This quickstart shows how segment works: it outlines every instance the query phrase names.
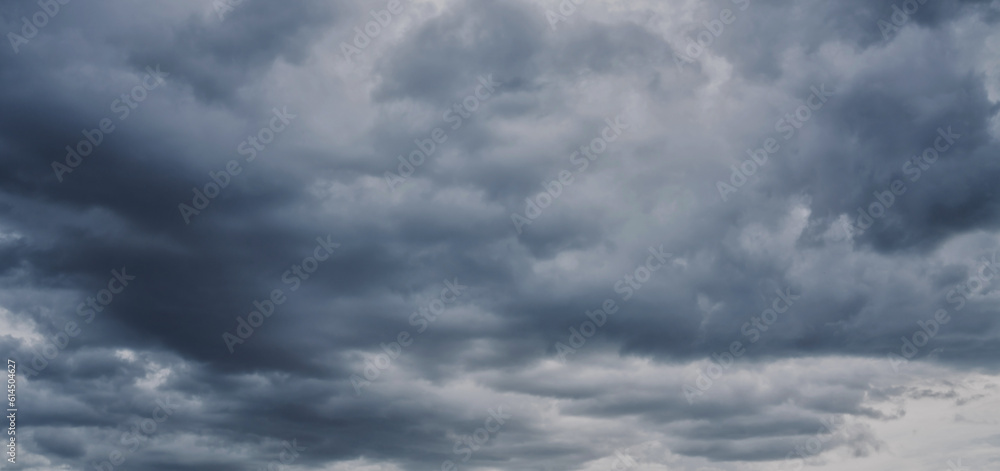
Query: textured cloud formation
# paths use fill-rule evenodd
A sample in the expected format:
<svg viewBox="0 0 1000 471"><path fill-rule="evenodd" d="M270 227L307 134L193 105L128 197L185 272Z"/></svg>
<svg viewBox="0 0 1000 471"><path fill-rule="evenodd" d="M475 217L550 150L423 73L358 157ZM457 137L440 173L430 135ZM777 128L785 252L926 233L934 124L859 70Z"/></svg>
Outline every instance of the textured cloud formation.
<svg viewBox="0 0 1000 471"><path fill-rule="evenodd" d="M113 0L53 2L0 4L7 43L0 52L0 349L18 364L18 469L288 470L770 470L993 469L999 464L1000 334L996 273L1000 273L1000 31L1000 1L647 1L395 0L381 2L186 0L150 4Z"/></svg>

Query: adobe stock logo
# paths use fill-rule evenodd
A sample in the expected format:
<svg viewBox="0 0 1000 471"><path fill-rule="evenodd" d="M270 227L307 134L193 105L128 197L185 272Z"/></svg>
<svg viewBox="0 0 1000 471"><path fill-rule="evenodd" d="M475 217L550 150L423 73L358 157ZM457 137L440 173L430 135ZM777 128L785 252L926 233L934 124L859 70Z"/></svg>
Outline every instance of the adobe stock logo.
<svg viewBox="0 0 1000 471"><path fill-rule="evenodd" d="M556 25L561 21L566 22L571 15L575 14L577 10L577 6L584 4L588 0L562 0L557 7L558 12L551 10L546 10L546 18L552 30L556 30Z"/></svg>
<svg viewBox="0 0 1000 471"><path fill-rule="evenodd" d="M116 295L120 295L130 284L129 282L137 278L133 275L129 275L124 266L120 271L116 269L110 270L111 276L106 284L107 288L98 290L95 296L89 296L77 306L76 314L84 319L85 324L90 324L98 313L103 312L106 306L111 304ZM31 378L37 375L48 366L49 362L57 357L61 351L67 349L72 339L80 335L82 326L71 320L52 337L45 338L43 342L35 352L29 367L25 366L21 369Z"/></svg>
<svg viewBox="0 0 1000 471"><path fill-rule="evenodd" d="M116 448L108 453L108 459L102 462L92 461L93 468L98 471L114 471L115 467L120 467L127 459L129 455L137 451L143 443L147 443L156 432L159 424L163 423L175 413L177 405L171 403L170 398L156 400L156 406L149 417L132 423L130 431L123 432L119 441L121 445L128 446L123 452Z"/></svg>
<svg viewBox="0 0 1000 471"><path fill-rule="evenodd" d="M890 39L890 33L894 34L899 31L902 26L909 22L910 16L916 13L919 9L921 5L925 4L929 0L905 0L902 4L902 8L893 3L892 8L893 12L889 18L891 23L883 19L878 20L877 24L882 34L884 40Z"/></svg>
<svg viewBox="0 0 1000 471"><path fill-rule="evenodd" d="M515 212L511 212L511 219L518 236L524 232L524 227L530 225L542 215L543 211L555 202L574 181L575 177L573 171L566 169L559 171L557 178L540 182L543 190L532 197L525 198L524 215ZM569 156L570 163L577 165L576 174L581 174L609 148L610 144L618 140L624 131L630 129L631 125L623 120L622 113L613 118L607 118L603 120L606 124L596 137L581 146Z"/></svg>
<svg viewBox="0 0 1000 471"><path fill-rule="evenodd" d="M513 417L511 413L504 413L504 407L509 407L502 404L495 409L488 409L489 416L483 421L483 426L476 429L469 435L464 435L454 443L453 453L461 458L455 458L463 463L468 461L476 451L485 445L498 434L500 430L507 421ZM456 471L459 469L454 461L448 460L443 461L440 469L443 471Z"/></svg>
<svg viewBox="0 0 1000 471"><path fill-rule="evenodd" d="M190 205L179 202L178 209L186 225L190 224L192 220L208 207L212 201L226 189L234 177L240 174L244 170L236 159L232 159L226 163L225 168L217 172L209 171L208 176L212 179L200 188L192 187L193 196ZM248 163L255 160L259 152L263 152L269 144L273 142L279 134L283 133L297 116L288 112L286 105L280 110L276 107L272 108L272 115L268 125L262 127L255 133L250 135L236 147L237 153L246 156L244 161Z"/></svg>
<svg viewBox="0 0 1000 471"><path fill-rule="evenodd" d="M7 36L13 50L18 55L20 46L25 45L38 34L40 28L44 28L61 10L60 5L67 5L71 0L38 0L38 4L41 10L34 13L29 20L28 16L22 17L20 35L10 31Z"/></svg>
<svg viewBox="0 0 1000 471"><path fill-rule="evenodd" d="M344 56L345 60L352 63L352 56L360 56L363 50L367 48L381 33L392 21L394 17L400 15L404 9L399 0L390 0L387 4L385 9L377 11L371 9L368 14L374 19L369 21L362 27L354 27L355 35L351 44L344 42L340 42L340 49Z"/></svg>
<svg viewBox="0 0 1000 471"><path fill-rule="evenodd" d="M356 395L360 395L363 388L369 386L380 377L383 371L388 369L413 342L416 335L412 335L408 330L402 330L397 333L395 340L388 343L381 343L380 347L383 352L367 358L362 372L363 376L356 374L351 375L350 380L355 390ZM457 277L452 280L443 280L444 287L438 296L409 316L409 325L418 327L416 334L418 335L426 331L446 310L447 305L455 302L468 287L460 284Z"/></svg>
<svg viewBox="0 0 1000 471"><path fill-rule="evenodd" d="M272 461L263 466L258 467L252 470L255 471L282 471L282 465L291 465L299 456L301 451L304 451L308 448L303 446L302 447L298 446L297 439L294 439L290 442L286 441L282 442L283 448L279 455L278 461Z"/></svg>
<svg viewBox="0 0 1000 471"><path fill-rule="evenodd" d="M720 180L716 182L716 188L723 202L727 201L730 194L735 193L748 182L751 177L768 162L770 156L776 153L781 147L776 137L769 137L764 140L761 148L745 150L748 156L738 165L730 165L731 172L728 184ZM810 86L811 93L799 106L776 121L774 127L775 132L780 134L784 141L792 139L799 131L815 114L821 110L830 97L834 94L834 90L827 90L825 83L818 86Z"/></svg>
<svg viewBox="0 0 1000 471"><path fill-rule="evenodd" d="M583 312L588 319L579 323L578 327L568 327L569 335L565 344L557 341L553 348L557 353L557 358L561 363L565 363L568 355L577 353L607 322L611 316L618 312L620 307L614 299L606 298L597 309ZM622 304L626 304L641 287L649 281L654 273L667 266L674 254L665 252L662 244L658 247L649 246L647 250L649 254L644 263L638 265L614 283L613 287L616 293L620 294Z"/></svg>
<svg viewBox="0 0 1000 471"><path fill-rule="evenodd" d="M428 137L424 139L414 139L414 148L405 159L402 154L397 156L398 164L396 168L397 173L390 171L384 172L384 178L390 191L394 191L398 187L406 182L449 138L449 132L440 127L436 127L428 133ZM496 91L504 83L493 80L493 73L485 75L480 75L472 94L467 95L459 102L454 102L451 108L443 112L442 119L447 123L452 123L451 130L456 131L480 109L482 105L491 99Z"/></svg>
<svg viewBox="0 0 1000 471"><path fill-rule="evenodd" d="M846 215L840 221L843 227L843 238L854 237L863 234L874 225L875 221L884 217L889 209L893 207L897 198L903 195L908 189L907 184L901 179L894 179L883 191L876 191L872 193L874 198L866 207L857 207L857 217ZM912 182L917 182L925 171L929 170L933 164L956 144L961 135L953 132L951 126L947 126L946 130L943 126L937 129L938 136L933 140L933 146L926 147L920 154L913 156L902 164L900 170ZM841 234L837 233L836 237L840 238Z"/></svg>
<svg viewBox="0 0 1000 471"><path fill-rule="evenodd" d="M98 127L90 130L82 130L83 139L79 140L73 147L68 145L64 148L67 152L63 163L52 161L51 166L58 180L61 184L65 179L64 175L71 173L104 142L105 138L117 129L111 118L105 117L98 122ZM141 103L147 99L149 92L166 83L164 78L171 75L160 70L159 63L154 70L152 66L146 67L146 76L142 79L140 84L135 86L127 93L122 94L110 103L110 111L117 114L119 121L124 121Z"/></svg>
<svg viewBox="0 0 1000 471"><path fill-rule="evenodd" d="M224 21L227 14L234 11L235 7L242 5L246 0L215 0L213 7L220 21Z"/></svg>
<svg viewBox="0 0 1000 471"><path fill-rule="evenodd" d="M727 8L720 11L717 18L707 21L702 22L704 29L698 32L694 40L688 38L688 44L681 52L682 55L674 54L674 60L676 65L682 70L684 63L693 64L707 49L711 47L715 39L721 37L725 30L726 26L735 22L737 18L737 14ZM734 5L739 7L739 11L744 11L750 6L750 0L730 0Z"/></svg>
<svg viewBox="0 0 1000 471"><path fill-rule="evenodd" d="M682 385L682 391L689 404L694 404L696 398L703 396L723 375L728 370L748 351L749 345L755 344L762 337L761 332L765 332L780 319L780 314L784 314L790 310L802 294L793 294L789 286L783 292L780 288L775 290L777 296L772 299L771 307L765 309L757 316L751 317L749 321L744 323L741 329L742 336L748 337L749 344L745 347L741 341L733 341L726 350L712 354L708 361L708 366L699 370L693 386L689 384Z"/></svg>
<svg viewBox="0 0 1000 471"><path fill-rule="evenodd" d="M886 356L893 371L898 373L901 366L905 366L918 354L921 349L933 341L936 336L952 318L951 314L956 314L964 308L968 300L975 294L986 291L995 277L1000 274L1000 259L996 250L992 256L992 260L984 256L979 260L978 268L972 271L967 280L951 289L946 295L947 304L954 305L951 313L946 309L937 309L933 315L924 320L916 320L917 327L911 335L900 337L901 344L898 353L891 352Z"/></svg>
<svg viewBox="0 0 1000 471"><path fill-rule="evenodd" d="M276 311L276 307L281 305L289 299L284 290L275 287L262 301L256 299L252 300L253 309L247 315L245 320L241 315L236 318L235 334L228 331L223 332L222 339L230 354L234 354L236 345L241 345L255 333L255 329L260 328ZM283 283L290 285L289 290L293 292L299 289L303 280L307 279L318 270L320 263L330 259L341 245L332 241L332 235L328 235L325 240L321 237L316 238L317 245L313 248L312 255L304 257L300 263L291 265L283 274L281 279Z"/></svg>

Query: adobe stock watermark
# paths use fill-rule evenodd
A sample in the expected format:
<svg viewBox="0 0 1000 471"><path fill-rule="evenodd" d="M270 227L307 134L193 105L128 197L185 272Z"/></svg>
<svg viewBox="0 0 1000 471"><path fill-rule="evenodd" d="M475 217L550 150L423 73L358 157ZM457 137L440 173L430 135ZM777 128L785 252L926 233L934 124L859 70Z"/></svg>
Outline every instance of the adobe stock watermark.
<svg viewBox="0 0 1000 471"><path fill-rule="evenodd" d="M676 65L682 70L685 63L690 64L697 62L698 58L724 33L726 26L735 22L738 16L731 10L727 8L721 10L717 16L711 20L702 22L704 29L698 32L694 39L688 39L688 44L683 50L681 55L674 53L674 60ZM750 5L750 0L730 0L734 5L739 7L739 11L745 11Z"/></svg>
<svg viewBox="0 0 1000 471"><path fill-rule="evenodd" d="M686 382L682 387L682 391L689 404L693 404L696 398L704 395L726 371L734 365L736 361L746 353L746 349L741 341L733 341L729 346L729 350L712 354L708 360L709 364L705 369L699 370L693 386ZM755 316L741 326L741 334L748 339L749 344L754 344L762 337L761 332L765 332L779 319L779 314L785 314L801 296L801 294L793 294L787 286L784 291L776 289L777 296L772 300L771 307L763 310L759 317Z"/></svg>
<svg viewBox="0 0 1000 471"><path fill-rule="evenodd" d="M283 443L283 449L279 454L277 461L272 461L263 466L254 468L253 471L281 471L281 465L291 465L299 456L301 451L305 451L308 447L299 447L295 438L291 442L285 441Z"/></svg>
<svg viewBox="0 0 1000 471"><path fill-rule="evenodd" d="M657 448L663 445L660 441L654 440L622 448L615 448L609 458L613 457L609 467L603 468L612 471L625 471L637 467L648 455L649 448ZM603 464L599 465L595 463L587 469L600 469ZM545 471L552 471L552 466L547 466ZM633 455L640 455L638 459Z"/></svg>
<svg viewBox="0 0 1000 471"><path fill-rule="evenodd" d="M949 459L946 464L948 465L948 471L973 471L969 468L964 466L963 467L961 457L956 460Z"/></svg>
<svg viewBox="0 0 1000 471"><path fill-rule="evenodd" d="M794 471L798 471L802 470L806 463L806 459L819 455L825 449L827 444L832 440L839 437L849 437L851 433L855 430L856 426L848 423L844 417L837 415L820 419L821 425L815 434L811 437L795 445L794 450L790 452L786 455L784 463L788 466L795 465Z"/></svg>
<svg viewBox="0 0 1000 471"><path fill-rule="evenodd" d="M190 205L181 202L178 207L181 216L186 224L190 224L193 217L198 215L209 206L212 201L229 185L233 177L240 174L243 170L238 160L232 159L226 163L225 167L217 172L209 171L208 175L211 181L204 184L201 188L192 187L193 197ZM263 127L236 146L237 153L246 156L244 161L248 163L255 160L260 152L264 151L271 142L280 134L286 130L291 121L298 116L289 113L286 106L280 110L276 107L272 109L272 115L268 125Z"/></svg>
<svg viewBox="0 0 1000 471"><path fill-rule="evenodd" d="M430 131L428 138L414 140L415 147L405 159L402 154L397 157L399 163L396 169L397 173L386 171L383 176L390 191L407 181L426 161L438 148L448 140L448 132L440 127L436 127ZM477 85L472 94L468 95L459 102L453 103L451 108L443 113L442 118L446 123L452 123L451 130L457 130L463 126L464 122L472 117L482 104L488 101L496 90L502 83L493 80L493 74L479 76Z"/></svg>
<svg viewBox="0 0 1000 471"><path fill-rule="evenodd" d="M376 354L373 358L366 358L363 376L356 374L352 374L350 379L356 395L360 395L364 387L370 386L371 382L376 380L381 376L382 372L390 367L393 361L401 355L404 349L413 343L414 338L408 330L401 330L396 336L394 342L379 344L383 353ZM409 316L409 325L418 327L416 334L421 334L445 312L446 305L454 303L467 287L458 283L458 278L452 280L443 280L444 287L437 298L432 300L425 306L420 308Z"/></svg>
<svg viewBox="0 0 1000 471"><path fill-rule="evenodd" d="M213 3L213 8L217 15L220 22L225 20L226 15L235 10L235 8L245 3L246 0L215 0Z"/></svg>
<svg viewBox="0 0 1000 471"><path fill-rule="evenodd" d="M625 450L614 450L615 459L610 468L611 471L624 471L637 466L638 462L631 456L626 453Z"/></svg>
<svg viewBox="0 0 1000 471"><path fill-rule="evenodd" d="M156 406L149 417L132 423L129 431L122 434L118 444L129 447L123 452L116 448L108 453L108 459L102 462L92 461L93 468L98 471L113 471L116 466L121 466L126 460L128 456L137 451L141 444L145 444L157 430L159 424L164 422L175 413L176 404L171 404L169 396L166 400L157 399Z"/></svg>
<svg viewBox="0 0 1000 471"><path fill-rule="evenodd" d="M556 26L560 21L564 22L568 21L568 18L577 12L577 7L583 5L588 0L561 0L555 11L550 9L546 10L545 15L550 26L553 31L557 30Z"/></svg>
<svg viewBox="0 0 1000 471"><path fill-rule="evenodd" d="M525 198L525 208L523 216L516 212L511 213L511 220L518 235L522 234L525 226L530 225L541 216L544 210L562 195L564 190L574 183L575 178L574 172L565 168L558 173L557 178L540 182L543 190L533 197ZM587 144L581 145L578 150L571 153L569 157L570 163L576 166L577 176L587 170L591 164L608 149L610 143L617 141L624 131L631 128L619 114L613 118L606 118L604 128Z"/></svg>
<svg viewBox="0 0 1000 471"><path fill-rule="evenodd" d="M52 337L43 337L43 343L39 349L32 348L34 355L28 366L23 367L24 372L31 378L36 376L48 366L50 361L55 360L61 352L68 347L72 339L78 337L82 331L80 325L73 321L68 321L63 328ZM124 266L120 271L116 269L111 270L111 276L107 283L107 287L98 291L95 296L89 296L77 306L76 314L84 319L85 324L90 324L98 313L102 312L114 299L116 295L120 295L136 277L128 274Z"/></svg>
<svg viewBox="0 0 1000 471"><path fill-rule="evenodd" d="M282 288L274 288L263 301L253 300L252 304L255 310L250 311L244 321L242 316L236 317L235 335L227 331L222 334L222 339L230 354L234 353L236 345L242 344L253 335L255 329L261 327L267 318L274 314L276 308L288 300L287 296ZM299 289L303 281L307 279L318 270L320 262L328 260L341 245L332 241L332 235L327 235L326 241L321 237L316 238L317 244L314 248L311 256L305 257L300 263L291 265L289 269L285 270L281 277L282 283L290 285L289 290L293 292Z"/></svg>
<svg viewBox="0 0 1000 471"><path fill-rule="evenodd" d="M874 200L867 206L867 211L862 206L857 208L858 215L856 220L852 217L840 218L843 226L844 238L862 234L874 224L875 220L881 219L894 204L897 197L902 196L908 189L905 182L900 179L894 179L885 190L873 192ZM938 135L933 142L933 146L926 147L921 154L912 157L901 166L901 171L912 182L918 181L924 172L930 169L931 165L937 162L940 156L949 150L962 135L953 132L950 125L946 130L940 127L937 129Z"/></svg>
<svg viewBox="0 0 1000 471"><path fill-rule="evenodd" d="M1000 258L995 250L991 260L984 256L980 260L979 267L968 280L950 290L946 296L947 303L954 306L951 313L945 309L938 309L928 319L915 321L918 327L909 337L900 337L901 343L898 354L893 352L886 355L892 370L898 374L900 367L906 365L925 346L939 333L942 327L950 322L952 314L958 313L964 308L968 299L974 294L982 291L993 278L1000 273Z"/></svg>
<svg viewBox="0 0 1000 471"><path fill-rule="evenodd" d="M769 157L781 148L777 139L768 136L763 142L763 147L756 149L747 149L748 158L738 165L731 165L730 184L718 180L716 186L721 198L724 202L728 200L728 195L732 194L747 183L749 177L753 175L768 162ZM814 113L819 111L833 94L834 90L827 90L825 84L821 84L818 88L814 86L810 87L812 94L799 106L792 112L786 114L775 122L774 130L786 141L790 140L804 124L812 118Z"/></svg>
<svg viewBox="0 0 1000 471"><path fill-rule="evenodd" d="M8 425L7 432L9 439L5 447L6 449L7 461L16 465L17 449L16 439L17 411L17 362L12 359L7 359L7 373L8 377L7 384L7 394L6 398L8 403L7 413L7 421Z"/></svg>
<svg viewBox="0 0 1000 471"><path fill-rule="evenodd" d="M904 0L901 8L895 4L892 5L893 12L889 17L887 22L885 18L877 20L877 25L879 28L884 40L889 40L892 34L897 33L903 25L909 22L910 16L916 13L922 5L926 4L928 0Z"/></svg>
<svg viewBox="0 0 1000 471"><path fill-rule="evenodd" d="M369 13L373 20L366 22L362 27L354 27L353 30L356 33L351 44L344 42L340 42L340 48L345 58L349 63L353 64L352 56L359 56L382 32L393 20L395 16L399 15L403 12L404 7L399 0L390 0L387 4L385 9L381 10L370 10Z"/></svg>
<svg viewBox="0 0 1000 471"><path fill-rule="evenodd" d="M38 34L40 29L48 25L49 21L57 15L61 10L61 5L66 5L72 0L38 0L37 3L41 10L34 13L29 17L22 17L20 35L14 32L8 32L8 39L15 54L19 54L20 47L26 44Z"/></svg>
<svg viewBox="0 0 1000 471"><path fill-rule="evenodd" d="M587 309L584 313L588 320L583 321L578 327L568 327L569 335L566 343L556 342L554 348L561 363L566 363L567 355L574 354L586 344L588 339L594 336L597 332L608 320L609 316L614 315L620 308L617 302L611 298L605 298L600 307L592 311ZM652 274L666 266L673 254L664 252L662 243L658 248L651 246L646 250L650 253L643 264L641 264L613 284L613 288L616 293L620 294L622 303L628 302L643 285L651 279Z"/></svg>
<svg viewBox="0 0 1000 471"><path fill-rule="evenodd" d="M490 409L487 411L489 415L484 421L483 426L476 429L470 434L462 436L454 443L453 453L461 458L454 458L462 463L467 462L475 452L485 445L498 434L500 430L513 415L509 413L504 413L504 408L507 405L499 405L496 410ZM441 471L455 471L459 469L454 461L450 460L446 460L442 462Z"/></svg>
<svg viewBox="0 0 1000 471"><path fill-rule="evenodd" d="M73 146L66 145L67 154L64 159L64 163L53 160L51 166L59 182L63 183L65 174L72 173L74 169L81 165L86 157L90 156L105 139L109 135L116 129L114 122L111 118L107 117L100 120L96 128L88 130L82 130L83 138ZM149 92L166 83L165 78L171 74L162 72L158 64L154 70L151 66L145 68L147 73L140 83L131 89L129 93L124 93L110 103L110 112L117 114L118 122L126 120L130 115L141 103L147 99Z"/></svg>

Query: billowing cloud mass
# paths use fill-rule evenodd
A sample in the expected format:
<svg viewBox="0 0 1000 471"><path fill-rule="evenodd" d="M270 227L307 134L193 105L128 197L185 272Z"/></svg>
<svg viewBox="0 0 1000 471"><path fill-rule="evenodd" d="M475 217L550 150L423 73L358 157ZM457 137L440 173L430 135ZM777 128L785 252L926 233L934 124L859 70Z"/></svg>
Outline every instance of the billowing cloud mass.
<svg viewBox="0 0 1000 471"><path fill-rule="evenodd" d="M1000 467L1000 284L1000 0L699 1L525 0L179 0L163 2L41 0L0 3L6 43L0 49L0 344L15 378L16 458L7 468L29 470L299 470L303 471L516 470L985 470Z"/></svg>

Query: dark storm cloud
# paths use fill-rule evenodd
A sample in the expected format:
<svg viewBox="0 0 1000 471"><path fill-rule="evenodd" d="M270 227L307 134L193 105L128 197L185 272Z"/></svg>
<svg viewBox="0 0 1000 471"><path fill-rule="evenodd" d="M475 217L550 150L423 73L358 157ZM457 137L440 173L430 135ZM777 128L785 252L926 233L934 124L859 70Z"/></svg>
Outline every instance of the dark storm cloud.
<svg viewBox="0 0 1000 471"><path fill-rule="evenodd" d="M987 2L928 1L894 37L884 38L877 22L892 15L892 2L786 3L754 0L692 66L678 67L674 57L728 1L704 5L685 17L676 5L611 6L593 1L552 29L544 12L558 6L499 1L409 5L351 65L337 47L386 4L245 1L219 20L209 1L137 6L126 2L70 3L20 51L2 50L0 144L0 313L11 332L0 335L0 346L38 373L24 383L25 462L31 470L99 465L166 400L177 407L125 460L126 469L246 469L272 462L293 439L306 448L294 462L305 469L385 464L404 469L439 468L497 407L506 405L514 416L464 465L513 469L583 469L639 443L660 443L681 466L780 460L810 436L829 437L824 450L864 456L883 445L869 429L816 432L830 416L885 423L905 416L901 400L973 401L974 393L887 386L942 372L915 360L895 374L886 358L942 307L954 317L917 356L954 369L992 368L998 341L993 284L967 290L959 309L952 291L975 280L978 259L998 248L986 234L997 228L997 76L984 63L996 54L969 42L990 40L997 13ZM448 128L442 114L472 94L487 74L502 84L399 188L389 191L384 177L436 127ZM726 202L715 186L769 136L779 136L782 148ZM735 340L748 350L697 402L686 401L682 388ZM847 237L838 219L872 203L897 178L908 187L865 233ZM609 298L621 308L563 364L556 361L558 347ZM52 167L106 117L117 126L74 171L57 177ZM510 220L565 170L575 178L520 235ZM277 288L288 298L232 352L222 340ZM244 167L188 225L179 212L233 158ZM783 140L774 122L798 108L823 83L835 91L791 139ZM252 162L238 152L240 143L266 126L275 106L296 116ZM136 278L88 324L78 311L122 267ZM913 182L903 166L950 126L961 137ZM779 290L802 297L753 343L745 328L773 304ZM162 67L166 79L122 119L112 103L141 84L150 67ZM584 168L575 157L619 114L629 126ZM285 274L316 253L317 237L340 244L293 292ZM467 288L419 333L421 313L453 279ZM638 287L631 286L650 250L662 246L672 259ZM32 362L69 321L81 328L44 366ZM371 366L402 331L413 337L388 367ZM0 10L9 30L35 9L7 3ZM360 394L352 380L379 371Z"/></svg>
<svg viewBox="0 0 1000 471"><path fill-rule="evenodd" d="M252 82L278 60L300 65L307 57L310 45L329 27L337 25L337 21L349 8L332 3L309 0L276 3L247 0L225 15L221 24L213 14L205 18L192 18L174 28L158 31L159 35L144 35L138 44L131 45L128 62L137 67L153 63L161 64L175 74L175 78L190 86L195 96L209 103L222 102L232 106L239 102L244 83Z"/></svg>

